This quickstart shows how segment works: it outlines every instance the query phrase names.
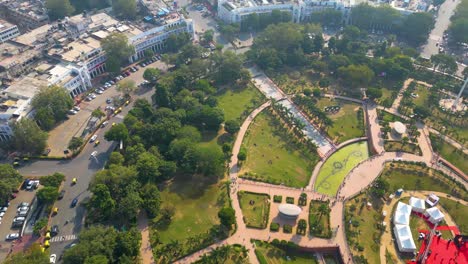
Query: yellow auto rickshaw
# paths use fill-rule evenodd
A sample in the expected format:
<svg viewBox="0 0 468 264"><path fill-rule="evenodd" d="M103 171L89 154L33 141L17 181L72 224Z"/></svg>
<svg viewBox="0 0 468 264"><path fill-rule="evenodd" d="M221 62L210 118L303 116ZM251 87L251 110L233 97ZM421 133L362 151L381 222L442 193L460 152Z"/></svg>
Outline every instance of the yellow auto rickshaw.
<svg viewBox="0 0 468 264"><path fill-rule="evenodd" d="M98 146L100 143L99 139L98 141L97 139L94 144L94 146Z"/></svg>
<svg viewBox="0 0 468 264"><path fill-rule="evenodd" d="M50 232L46 232L45 237L46 240L49 240L51 237Z"/></svg>
<svg viewBox="0 0 468 264"><path fill-rule="evenodd" d="M59 210L58 207L54 207L53 210L53 215L59 214L58 213Z"/></svg>
<svg viewBox="0 0 468 264"><path fill-rule="evenodd" d="M49 240L45 240L44 243L44 247L47 248L51 245L50 244Z"/></svg>
<svg viewBox="0 0 468 264"><path fill-rule="evenodd" d="M115 126L117 124L114 122L113 121L112 126Z"/></svg>
<svg viewBox="0 0 468 264"><path fill-rule="evenodd" d="M129 105L130 101L128 99L125 103L126 106Z"/></svg>
<svg viewBox="0 0 468 264"><path fill-rule="evenodd" d="M76 184L77 182L77 178L73 178L72 181L72 185Z"/></svg>

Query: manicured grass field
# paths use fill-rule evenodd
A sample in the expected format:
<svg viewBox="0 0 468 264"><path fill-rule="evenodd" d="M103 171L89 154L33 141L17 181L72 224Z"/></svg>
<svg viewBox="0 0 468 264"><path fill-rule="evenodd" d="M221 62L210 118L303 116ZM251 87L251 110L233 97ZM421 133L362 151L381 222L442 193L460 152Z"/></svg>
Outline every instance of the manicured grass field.
<svg viewBox="0 0 468 264"><path fill-rule="evenodd" d="M246 226L251 227L263 229L267 226L268 222L270 206L268 194L253 193L240 191L238 193L239 201L242 212Z"/></svg>
<svg viewBox="0 0 468 264"><path fill-rule="evenodd" d="M357 142L340 149L329 157L322 166L315 182L315 190L318 192L329 195L334 196L346 175L359 163L369 157L367 142Z"/></svg>
<svg viewBox="0 0 468 264"><path fill-rule="evenodd" d="M250 85L242 89L228 89L224 90L219 94L215 96L218 98L218 107L223 109L225 116L225 120L229 120L240 119L242 113L246 110L249 112L255 108L261 105L265 100L264 96L254 87ZM247 110L252 109L249 111Z"/></svg>
<svg viewBox="0 0 468 264"><path fill-rule="evenodd" d="M417 84L415 88L413 93L417 94L418 96L419 97L413 98L413 103L417 106L426 106L429 93L429 89L425 86L423 85Z"/></svg>
<svg viewBox="0 0 468 264"><path fill-rule="evenodd" d="M422 154L420 149L418 145L412 143L408 143L404 144L400 141L390 141L386 140L384 143L384 147L385 151L390 152L404 152L413 154L421 156Z"/></svg>
<svg viewBox="0 0 468 264"><path fill-rule="evenodd" d="M464 206L464 205L452 200L442 197L440 197L439 205L443 207L448 213L450 215L457 225L461 233L464 234L468 233L468 206Z"/></svg>
<svg viewBox="0 0 468 264"><path fill-rule="evenodd" d="M318 161L318 154L310 152L306 153L298 148L290 141L293 137L292 134L287 134L273 125L274 118L270 113L263 112L258 115L250 126L243 142L243 146L247 151L247 159L242 165L240 175L246 174L256 177L257 180L273 182L278 184L283 183L286 185L296 187L303 187L307 185L314 166Z"/></svg>
<svg viewBox="0 0 468 264"><path fill-rule="evenodd" d="M220 224L217 214L220 208L228 205L229 201L227 193L227 188L223 183L208 185L200 178L186 179L182 177L178 177L161 191L162 208L167 205L171 206L175 209L175 213L169 226L165 229L158 228L160 238L163 243L168 243L174 240L182 241L190 237L206 232L214 225Z"/></svg>
<svg viewBox="0 0 468 264"><path fill-rule="evenodd" d="M350 139L364 136L363 118L364 118L362 111L358 111L362 108L357 104L351 103L341 100L331 100L328 98L321 98L317 103L317 107L323 110L327 106L334 106L338 105L342 108L336 113L329 113L328 116L332 119L334 123L332 127L328 128L327 133L330 138L336 142L340 143Z"/></svg>
<svg viewBox="0 0 468 264"><path fill-rule="evenodd" d="M310 204L309 217L310 233L315 236L325 238L331 238L330 222L330 218L329 214L330 210L328 203L329 202L317 201L312 200ZM321 213L321 206L324 205L327 211Z"/></svg>
<svg viewBox="0 0 468 264"><path fill-rule="evenodd" d="M431 142L434 149L437 152L445 159L454 165L461 170L466 173L468 173L468 163L466 162L468 159L468 155L465 154L448 143L444 140L435 135L431 135Z"/></svg>
<svg viewBox="0 0 468 264"><path fill-rule="evenodd" d="M393 192L400 188L407 190L421 190L447 193L454 196L456 194L466 200L468 198L468 194L466 190L462 190L457 184L450 180L445 178L438 172L432 169L415 164L393 163L387 163L381 174L384 180L389 183L390 187L389 192Z"/></svg>
<svg viewBox="0 0 468 264"><path fill-rule="evenodd" d="M380 239L380 232L377 227L381 220L382 200L380 199L373 199L365 193L363 193L346 202L345 207L345 213L346 235L350 249L354 255L358 256L362 255L367 259L368 263L380 263ZM372 208L368 209L365 205L368 201L372 203ZM363 247L361 252L358 247Z"/></svg>
<svg viewBox="0 0 468 264"><path fill-rule="evenodd" d="M406 123L406 121L402 118L398 116L392 114L388 112L383 110L377 109L377 112L379 116L379 119L388 122L394 122L398 121L404 123Z"/></svg>
<svg viewBox="0 0 468 264"><path fill-rule="evenodd" d="M313 254L314 253L298 252L292 252L288 251L288 252L273 245L265 242L259 241L255 241L255 254L256 254L260 264L283 264L283 263L287 264L291 263L292 264L317 264L318 262ZM289 259L286 258L289 257Z"/></svg>

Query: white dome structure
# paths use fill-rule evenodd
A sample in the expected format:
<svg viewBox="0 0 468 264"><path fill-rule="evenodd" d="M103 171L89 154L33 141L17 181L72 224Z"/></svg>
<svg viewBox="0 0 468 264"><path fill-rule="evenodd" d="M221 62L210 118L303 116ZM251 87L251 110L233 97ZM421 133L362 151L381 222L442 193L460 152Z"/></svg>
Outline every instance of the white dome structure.
<svg viewBox="0 0 468 264"><path fill-rule="evenodd" d="M398 121L396 122L394 122L393 127L394 130L397 134L402 135L405 133L406 133L406 126L402 123Z"/></svg>
<svg viewBox="0 0 468 264"><path fill-rule="evenodd" d="M280 215L285 217L288 218L297 218L302 211L302 210L299 206L292 204L282 204L278 207Z"/></svg>

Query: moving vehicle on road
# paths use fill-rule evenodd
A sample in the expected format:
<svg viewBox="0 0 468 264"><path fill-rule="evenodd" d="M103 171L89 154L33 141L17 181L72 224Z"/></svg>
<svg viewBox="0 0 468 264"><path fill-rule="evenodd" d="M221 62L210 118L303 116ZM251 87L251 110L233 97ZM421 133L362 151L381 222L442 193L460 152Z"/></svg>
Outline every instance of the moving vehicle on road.
<svg viewBox="0 0 468 264"><path fill-rule="evenodd" d="M57 260L56 254L52 254L51 256L50 254L50 263L56 263L56 258Z"/></svg>
<svg viewBox="0 0 468 264"><path fill-rule="evenodd" d="M97 135L93 135L90 139L90 141L91 143L95 141L97 139Z"/></svg>
<svg viewBox="0 0 468 264"><path fill-rule="evenodd" d="M76 184L77 182L77 178L73 178L72 181L72 185Z"/></svg>
<svg viewBox="0 0 468 264"><path fill-rule="evenodd" d="M59 210L58 207L54 207L53 211L53 215L59 214L58 213Z"/></svg>
<svg viewBox="0 0 468 264"><path fill-rule="evenodd" d="M51 236L55 236L58 235L59 231L58 225L54 225L54 227L53 225L50 232Z"/></svg>
<svg viewBox="0 0 468 264"><path fill-rule="evenodd" d="M95 158L96 157L98 152L97 151L93 151L90 156L90 158Z"/></svg>
<svg viewBox="0 0 468 264"><path fill-rule="evenodd" d="M78 199L76 198L74 198L71 203L71 206L72 208L76 206L78 202Z"/></svg>
<svg viewBox="0 0 468 264"><path fill-rule="evenodd" d="M100 143L100 141L98 140L94 142L96 143L94 145L95 147L99 145Z"/></svg>
<svg viewBox="0 0 468 264"><path fill-rule="evenodd" d="M8 234L6 237L6 240L9 241L18 239L20 237L19 233L10 233L12 234Z"/></svg>

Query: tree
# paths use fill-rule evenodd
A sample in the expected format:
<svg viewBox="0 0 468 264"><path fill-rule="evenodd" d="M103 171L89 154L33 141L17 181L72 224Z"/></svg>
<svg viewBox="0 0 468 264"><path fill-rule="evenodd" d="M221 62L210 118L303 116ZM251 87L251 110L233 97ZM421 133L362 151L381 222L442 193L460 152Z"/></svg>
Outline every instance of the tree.
<svg viewBox="0 0 468 264"><path fill-rule="evenodd" d="M129 135L128 130L125 125L120 123L115 125L109 130L106 132L104 138L109 141L126 141Z"/></svg>
<svg viewBox="0 0 468 264"><path fill-rule="evenodd" d="M144 185L140 191L140 195L143 200L143 207L146 211L149 217L153 218L157 216L159 212L161 203L160 193L158 187L154 184L149 183Z"/></svg>
<svg viewBox="0 0 468 264"><path fill-rule="evenodd" d="M468 18L463 18L465 19L457 19L453 21L452 22L449 28L449 31L453 40L453 42L458 43L468 43Z"/></svg>
<svg viewBox="0 0 468 264"><path fill-rule="evenodd" d="M12 140L16 149L21 152L35 154L41 154L44 150L47 144L48 134L40 129L38 125L32 120L28 118L23 118L13 124L13 138Z"/></svg>
<svg viewBox="0 0 468 264"><path fill-rule="evenodd" d="M37 191L37 195L38 201L39 202L43 204L51 204L56 200L57 200L59 193L58 194L58 189L57 187L47 186Z"/></svg>
<svg viewBox="0 0 468 264"><path fill-rule="evenodd" d="M136 1L134 0L113 0L112 3L112 7L115 14L119 17L129 19L134 19L136 15L137 10Z"/></svg>
<svg viewBox="0 0 468 264"><path fill-rule="evenodd" d="M209 43L213 41L214 37L214 31L210 29L211 30L207 30L203 33L202 38L202 42L207 43Z"/></svg>
<svg viewBox="0 0 468 264"><path fill-rule="evenodd" d="M359 86L364 86L368 85L373 78L374 77L374 73L373 72L368 66L364 65L348 65L350 66L342 67L338 68L338 74L342 79L345 83L349 83L353 88L357 88Z"/></svg>
<svg viewBox="0 0 468 264"><path fill-rule="evenodd" d="M32 106L36 109L37 113L35 119L41 127L42 129L49 130L57 123L67 118L67 112L72 108L74 103L68 91L64 88L60 86L52 85L54 86L41 87L35 95L32 100Z"/></svg>
<svg viewBox="0 0 468 264"><path fill-rule="evenodd" d="M159 166L160 167L162 162L160 158L148 152L144 152L138 156L136 164L136 167L138 174L139 181L144 183L149 182L157 182L158 178L161 174L159 170Z"/></svg>
<svg viewBox="0 0 468 264"><path fill-rule="evenodd" d="M112 73L118 73L122 65L127 62L129 57L135 52L134 47L129 44L127 36L121 33L114 33L116 32L110 34L101 41L101 45L106 54L107 59L106 64L107 70ZM134 0L129 1L125 0L117 0L124 2L134 2Z"/></svg>
<svg viewBox="0 0 468 264"><path fill-rule="evenodd" d="M424 106L415 106L413 110L414 113L418 115L421 119L425 119L431 115L431 113L430 109Z"/></svg>
<svg viewBox="0 0 468 264"><path fill-rule="evenodd" d="M245 148L241 148L237 156L238 160L241 161L245 161L247 157L247 152Z"/></svg>
<svg viewBox="0 0 468 264"><path fill-rule="evenodd" d="M54 173L54 174L46 176L41 177L40 180L40 184L44 186L54 187L58 188L65 179L65 175L64 175L61 173Z"/></svg>
<svg viewBox="0 0 468 264"><path fill-rule="evenodd" d="M73 6L71 4L69 0L46 0L45 4L47 9L50 20L55 20L63 18L72 14L75 10Z"/></svg>
<svg viewBox="0 0 468 264"><path fill-rule="evenodd" d="M426 41L429 34L433 27L434 23L434 19L432 15L428 13L422 12L417 12L409 15L405 18L400 28L397 32L407 40L411 44L415 46L419 46Z"/></svg>
<svg viewBox="0 0 468 264"><path fill-rule="evenodd" d="M153 57L154 56L154 52L150 49L146 49L145 51L144 49L144 57L148 59Z"/></svg>
<svg viewBox="0 0 468 264"><path fill-rule="evenodd" d="M155 82L159 77L161 73L159 69L155 68L149 68L145 69L143 76L144 79L150 82Z"/></svg>
<svg viewBox="0 0 468 264"><path fill-rule="evenodd" d="M46 264L50 263L50 260L48 254L42 251L41 245L37 243L33 243L30 248L25 251L16 253L8 256L9 257L5 260L4 264L28 264L32 263L37 264Z"/></svg>
<svg viewBox="0 0 468 264"><path fill-rule="evenodd" d="M116 205L116 203L111 196L110 192L107 186L103 184L97 184L91 189L92 195L88 204L89 208L91 208L93 213L91 214L94 219L98 221L104 221L109 219L113 215Z"/></svg>
<svg viewBox="0 0 468 264"><path fill-rule="evenodd" d="M123 80L118 83L116 88L119 92L123 93L124 96L127 97L136 89L135 81L129 79L127 80Z"/></svg>
<svg viewBox="0 0 468 264"><path fill-rule="evenodd" d="M443 54L436 54L431 56L431 62L433 63L434 67L434 72L436 68L439 68L442 72L446 72L451 74L455 73L458 68L455 58L449 55Z"/></svg>
<svg viewBox="0 0 468 264"><path fill-rule="evenodd" d="M73 152L77 150L82 146L84 142L82 138L80 137L72 137L72 138L69 143L68 148L73 151Z"/></svg>
<svg viewBox="0 0 468 264"><path fill-rule="evenodd" d="M231 134L234 134L238 132L240 128L240 125L238 121L236 120L228 120L227 122L226 120L224 127L227 132Z"/></svg>
<svg viewBox="0 0 468 264"><path fill-rule="evenodd" d="M117 152L112 152L110 155L109 160L109 164L121 165L123 164L125 160L123 155L121 153Z"/></svg>
<svg viewBox="0 0 468 264"><path fill-rule="evenodd" d="M91 116L94 117L98 118L100 119L106 115L101 109L100 107L92 111Z"/></svg>
<svg viewBox="0 0 468 264"><path fill-rule="evenodd" d="M377 88L375 88L371 87L367 89L366 94L369 98L373 100L376 99L381 98L383 94L381 89Z"/></svg>
<svg viewBox="0 0 468 264"><path fill-rule="evenodd" d="M23 180L22 176L18 173L18 171L9 164L0 164L0 201L7 201L10 199L12 191L17 190L17 189L19 185Z"/></svg>
<svg viewBox="0 0 468 264"><path fill-rule="evenodd" d="M224 207L218 212L218 216L222 225L228 228L229 230L233 228L231 227L236 223L235 212L233 208L229 207Z"/></svg>
<svg viewBox="0 0 468 264"><path fill-rule="evenodd" d="M196 163L197 168L197 172L201 173L206 176L212 177L214 176L219 177L223 175L224 165L224 155L219 147L203 146L199 146L195 151L194 156Z"/></svg>

